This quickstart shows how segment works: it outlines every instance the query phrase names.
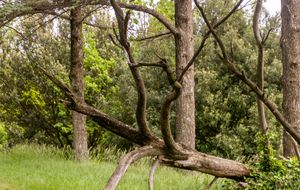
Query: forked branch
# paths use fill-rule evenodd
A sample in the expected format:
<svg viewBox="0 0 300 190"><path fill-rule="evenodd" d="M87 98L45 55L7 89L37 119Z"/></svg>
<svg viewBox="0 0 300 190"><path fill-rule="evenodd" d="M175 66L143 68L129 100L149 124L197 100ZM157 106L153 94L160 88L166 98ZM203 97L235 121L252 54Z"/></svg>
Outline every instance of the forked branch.
<svg viewBox="0 0 300 190"><path fill-rule="evenodd" d="M203 48L207 39L211 32L211 30L209 30L204 36L199 47L198 48L191 59L183 70L180 76L177 80L177 81L181 82L182 79L187 70L189 69ZM214 25L213 28L215 29L223 23L236 11L243 1L244 0L240 0L228 14Z"/></svg>
<svg viewBox="0 0 300 190"><path fill-rule="evenodd" d="M119 43L121 44L117 45L122 48L124 52L126 59L131 71L133 77L134 77L137 90L138 94L138 99L136 113L136 118L138 126L140 131L144 136L146 138L150 139L154 137L149 128L146 121L146 91L143 79L140 72L138 67L132 67L137 64L136 63L132 54L129 42L127 40L127 27L130 16L130 11L128 11L125 18L122 10L118 4L115 0L111 0L111 5L113 6L118 23L119 33L119 38L120 36Z"/></svg>
<svg viewBox="0 0 300 190"><path fill-rule="evenodd" d="M167 61L162 59L162 63L164 71L166 72L169 80L169 82L173 89L167 95L163 100L161 109L160 122L162 134L164 140L167 148L167 151L172 154L177 155L182 158L183 153L180 151L178 146L175 142L173 137L172 134L170 126L170 114L172 103L180 96L182 88L180 83L176 81L176 79L173 71L170 65Z"/></svg>

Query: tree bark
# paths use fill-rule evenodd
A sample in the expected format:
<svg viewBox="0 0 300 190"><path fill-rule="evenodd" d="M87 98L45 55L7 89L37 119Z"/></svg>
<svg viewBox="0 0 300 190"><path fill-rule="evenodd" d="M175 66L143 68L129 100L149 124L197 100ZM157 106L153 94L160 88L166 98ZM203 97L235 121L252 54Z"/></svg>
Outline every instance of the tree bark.
<svg viewBox="0 0 300 190"><path fill-rule="evenodd" d="M300 132L300 72L300 4L300 0L282 0L281 3L282 30L281 43L282 52L283 74L281 80L283 87L283 114L285 118L294 128L299 134ZM288 133L284 130L283 139L283 149L285 157L296 157L300 160L299 151L299 145L297 145Z"/></svg>
<svg viewBox="0 0 300 190"><path fill-rule="evenodd" d="M195 112L194 89L194 66L191 66L184 76L182 82L182 91L181 96L177 99L175 103L176 115L175 138L177 142L180 142L193 149L195 149ZM183 70L193 56L194 52L193 45L193 21L192 0L175 0L175 25L179 32L175 35L176 57L176 77L179 78Z"/></svg>
<svg viewBox="0 0 300 190"><path fill-rule="evenodd" d="M81 7L77 7L71 10L71 67L69 76L73 93L77 96L79 102L84 102L84 90L85 86L83 78L84 78L83 73L83 53L82 30L82 21ZM83 161L88 159L87 131L86 128L86 116L82 114L72 110L73 139L74 155L75 159L79 161Z"/></svg>

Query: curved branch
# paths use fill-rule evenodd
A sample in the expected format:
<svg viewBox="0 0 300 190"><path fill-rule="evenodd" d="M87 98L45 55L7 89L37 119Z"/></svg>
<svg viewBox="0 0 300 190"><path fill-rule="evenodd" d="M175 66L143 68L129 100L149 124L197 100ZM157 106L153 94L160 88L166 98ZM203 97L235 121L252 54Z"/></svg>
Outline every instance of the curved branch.
<svg viewBox="0 0 300 190"><path fill-rule="evenodd" d="M124 52L127 62L130 67L131 72L133 77L134 77L137 90L138 94L138 99L136 111L136 118L139 129L144 136L145 138L149 139L149 140L154 138L154 136L151 132L146 120L146 104L147 102L145 85L139 69L138 67L132 67L137 64L136 63L132 54L129 42L127 40L126 33L129 16L130 12L128 11L125 18L124 17L123 12L120 7L116 2L115 0L111 0L111 3L115 11L116 16L117 18L119 31L120 41L119 39L120 45L124 48L122 48Z"/></svg>
<svg viewBox="0 0 300 190"><path fill-rule="evenodd" d="M258 46L262 46L263 45L263 41L259 31L259 17L262 7L262 5L263 1L261 0L257 0L257 2L254 13L253 20L253 30L256 42L257 42Z"/></svg>
<svg viewBox="0 0 300 190"><path fill-rule="evenodd" d="M155 160L151 168L149 175L148 182L149 190L153 190L153 180L155 171L159 163L159 155Z"/></svg>
<svg viewBox="0 0 300 190"><path fill-rule="evenodd" d="M120 7L125 8L131 9L137 11L139 11L147 13L151 15L160 21L168 30L175 35L176 33L177 35L179 31L178 30L173 24L162 15L156 11L152 9L142 6L138 5L123 3L119 3Z"/></svg>
<svg viewBox="0 0 300 190"><path fill-rule="evenodd" d="M121 159L116 169L112 175L107 183L106 188L105 186L104 190L114 190L117 186L120 181L124 176L126 172L130 166L132 164L136 161L142 158L150 156L155 156L163 154L163 152L159 149L152 146L146 146L139 148L127 154L123 157Z"/></svg>
<svg viewBox="0 0 300 190"><path fill-rule="evenodd" d="M173 73L174 73L170 65L166 60L162 60L163 69L167 74L169 81L170 84L173 88L163 100L161 109L160 122L162 134L164 140L167 148L167 151L172 154L177 155L181 158L183 154L181 150L180 152L178 147L177 143L175 143L171 130L170 125L170 114L171 108L173 101L177 99L180 95L182 90L181 85L179 82L177 82L175 77Z"/></svg>

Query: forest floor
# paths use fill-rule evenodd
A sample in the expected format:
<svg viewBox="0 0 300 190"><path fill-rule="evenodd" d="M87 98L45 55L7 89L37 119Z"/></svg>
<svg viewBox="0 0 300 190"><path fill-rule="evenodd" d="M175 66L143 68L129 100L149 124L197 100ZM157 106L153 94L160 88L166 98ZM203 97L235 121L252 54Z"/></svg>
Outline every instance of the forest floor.
<svg viewBox="0 0 300 190"><path fill-rule="evenodd" d="M107 157L103 155L100 157L91 157L90 161L82 163L78 163L68 157L65 151L52 147L33 144L29 145L18 145L8 150L0 150L0 190L8 190L12 189L23 190L83 190L103 189L107 181L116 168L117 160L113 160L107 161ZM198 173L190 174L171 168L159 166L154 175L154 189L159 190L202 190L212 181L214 177L209 175ZM148 189L147 182L152 160L147 159L138 162L131 166L125 176L119 184L117 189L122 190L139 190ZM222 189L222 184L225 183L225 179L220 179L209 189ZM102 159L104 156L106 159Z"/></svg>

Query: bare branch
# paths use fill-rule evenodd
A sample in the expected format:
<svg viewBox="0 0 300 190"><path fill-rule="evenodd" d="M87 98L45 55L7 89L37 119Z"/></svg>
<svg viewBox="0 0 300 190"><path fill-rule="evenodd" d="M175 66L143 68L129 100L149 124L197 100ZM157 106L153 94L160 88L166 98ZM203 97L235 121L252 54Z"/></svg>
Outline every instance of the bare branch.
<svg viewBox="0 0 300 190"><path fill-rule="evenodd" d="M167 32L166 32L152 36L139 39L133 39L133 41L143 41L157 38L163 36L171 34L171 32L169 31Z"/></svg>
<svg viewBox="0 0 300 190"><path fill-rule="evenodd" d="M249 5L250 2L252 1L250 0L248 0L242 7L238 9L238 11L244 8ZM253 5L255 3L252 3L250 5Z"/></svg>
<svg viewBox="0 0 300 190"><path fill-rule="evenodd" d="M158 155L154 162L151 168L149 175L148 182L149 190L153 190L153 180L155 171L158 165L160 160Z"/></svg>
<svg viewBox="0 0 300 190"><path fill-rule="evenodd" d="M60 88L60 90L72 101L61 100L63 103L72 109L83 114L90 115L93 119L95 121L100 125L116 134L129 140L135 143L140 145L144 145L148 144L154 140L154 139L158 140L158 138L154 136L152 140L151 137L147 137L147 138L142 135L141 135L139 131L125 124L106 114L84 103L80 103L80 101L77 101L77 98L68 85L62 82L54 76L44 69L42 67L38 66L38 67L56 86Z"/></svg>
<svg viewBox="0 0 300 190"><path fill-rule="evenodd" d="M210 184L203 189L203 190L207 190L217 181L218 177L215 177Z"/></svg>
<svg viewBox="0 0 300 190"><path fill-rule="evenodd" d="M168 20L162 15L154 10L143 6L131 4L123 3L119 3L119 4L122 8L126 8L147 13L151 15L157 19L164 25L165 25L167 29L175 35L176 34L179 32L177 28Z"/></svg>
<svg viewBox="0 0 300 190"><path fill-rule="evenodd" d="M256 42L257 42L258 46L262 46L263 44L262 45L262 40L259 29L259 17L262 7L262 0L257 0L256 8L255 9L253 19L253 30Z"/></svg>
<svg viewBox="0 0 300 190"><path fill-rule="evenodd" d="M143 79L140 72L138 67L134 67L132 66L137 64L136 63L132 54L129 42L127 40L127 26L129 18L130 12L128 11L125 18L124 17L123 12L118 4L115 0L111 0L111 3L114 9L118 24L120 41L119 39L120 45L120 46L124 47L122 48L124 52L126 59L127 62L130 67L131 72L133 77L134 77L137 90L138 94L138 99L136 111L136 117L138 126L141 133L147 138L153 139L155 137L154 136L151 132L146 120L146 104L147 100L146 95L146 91Z"/></svg>
<svg viewBox="0 0 300 190"><path fill-rule="evenodd" d="M128 44L127 43L126 32L124 22L124 15L122 10L118 4L115 0L110 0L111 4L115 11L115 14L117 19L119 31L120 40L119 41L121 45L125 48L127 48Z"/></svg>
<svg viewBox="0 0 300 190"><path fill-rule="evenodd" d="M114 45L115 45L121 49L123 49L121 50L125 49L116 42L111 34L109 34L109 36Z"/></svg>
<svg viewBox="0 0 300 190"><path fill-rule="evenodd" d="M175 154L170 154L163 141L155 137L149 142L139 131L127 125L84 103L64 101L63 102L72 109L84 114L91 116L91 118L102 126L116 134L129 140L137 144L144 145L149 145L151 142L151 146L147 146L137 149L131 153L127 154L124 159L122 158L116 172L114 174L115 177L111 178L112 183L120 180L130 165L130 164L139 159L146 156L155 156L159 155L163 156L162 163L167 166L197 171L210 174L216 176L229 178L239 180L243 180L243 176L249 176L250 170L244 165L235 161L221 158L197 152L179 144L175 145L180 150L181 157ZM68 98L72 99L72 92L68 86L60 81L51 74L42 68L39 67L48 77L52 81L66 94ZM76 100L76 96L73 99Z"/></svg>
<svg viewBox="0 0 300 190"><path fill-rule="evenodd" d="M269 29L267 34L265 38L264 38L262 42L264 45L267 40L269 36L269 35L274 28L270 28L272 29Z"/></svg>
<svg viewBox="0 0 300 190"><path fill-rule="evenodd" d="M115 29L112 27L106 26L96 25L98 24L93 24L89 22L83 21L83 25L84 24L94 27L101 29Z"/></svg>
<svg viewBox="0 0 300 190"><path fill-rule="evenodd" d="M180 76L180 77L176 80L180 82L182 79L187 70L188 70L195 60L196 58L199 54L203 48L206 40L210 34L211 33L210 29L204 36L199 47L196 51L191 59L183 70ZM215 29L223 23L236 11L243 1L244 0L240 0L235 6L226 16L216 23L213 27Z"/></svg>
<svg viewBox="0 0 300 190"><path fill-rule="evenodd" d="M152 146L145 146L140 148L139 148L127 154L120 160L116 169L112 175L107 183L106 188L105 186L104 190L114 190L117 186L120 181L123 177L130 166L131 164L140 159L144 157L161 155L164 153L159 149Z"/></svg>
<svg viewBox="0 0 300 190"><path fill-rule="evenodd" d="M198 4L197 0L194 0L195 3L198 8L199 9L206 24L212 33L219 45L219 46L221 49L224 59L228 60L228 57L226 52L225 47L223 43L219 37L214 30L214 29L209 22L206 16L202 7Z"/></svg>
<svg viewBox="0 0 300 190"><path fill-rule="evenodd" d="M133 67L149 66L163 67L161 63L161 61L159 61L154 63L150 62L137 62L137 64L132 66Z"/></svg>
<svg viewBox="0 0 300 190"><path fill-rule="evenodd" d="M167 149L169 153L173 154L174 157L178 157L179 159L184 155L175 142L171 131L170 124L170 113L172 104L180 95L182 90L181 85L180 83L176 81L176 78L172 69L169 63L165 60L162 64L163 64L163 68L164 70L167 74L169 81L170 85L174 88L167 95L163 100L162 103L160 121L161 129L163 138L165 142Z"/></svg>
<svg viewBox="0 0 300 190"><path fill-rule="evenodd" d="M75 96L74 98L73 93L70 87L66 84L65 84L58 79L53 75L40 66L39 65L37 66L53 83L58 87L59 87L62 92L73 101L75 100Z"/></svg>
<svg viewBox="0 0 300 190"><path fill-rule="evenodd" d="M94 9L93 9L90 11L84 16L82 18L81 22L82 22L94 12L103 7L102 6L101 4L100 6L99 6Z"/></svg>
<svg viewBox="0 0 300 190"><path fill-rule="evenodd" d="M23 38L21 39L29 39L27 37L23 35L23 34L13 27L9 26L10 25L6 25L4 26L13 30Z"/></svg>

